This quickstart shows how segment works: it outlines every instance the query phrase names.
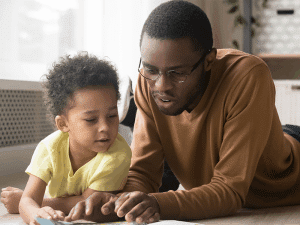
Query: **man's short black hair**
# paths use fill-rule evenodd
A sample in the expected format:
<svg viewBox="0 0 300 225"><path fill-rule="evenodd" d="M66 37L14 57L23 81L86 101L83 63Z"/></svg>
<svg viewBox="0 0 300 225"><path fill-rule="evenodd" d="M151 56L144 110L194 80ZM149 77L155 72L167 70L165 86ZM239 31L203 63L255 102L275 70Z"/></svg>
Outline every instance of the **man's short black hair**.
<svg viewBox="0 0 300 225"><path fill-rule="evenodd" d="M151 38L162 39L174 39L187 37L191 38L192 41L195 46L195 50L202 50L206 51L211 49L213 44L212 31L211 25L205 13L202 9L195 5L189 2L185 1L169 1L162 4L157 7L151 12L146 21L141 32L140 45L141 47L142 40L145 33Z"/></svg>

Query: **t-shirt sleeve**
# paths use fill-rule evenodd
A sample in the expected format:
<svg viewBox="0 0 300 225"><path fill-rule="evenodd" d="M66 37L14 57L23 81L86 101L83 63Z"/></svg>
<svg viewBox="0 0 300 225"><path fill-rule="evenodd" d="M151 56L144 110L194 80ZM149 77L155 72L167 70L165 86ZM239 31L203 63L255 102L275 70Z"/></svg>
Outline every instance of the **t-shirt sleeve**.
<svg viewBox="0 0 300 225"><path fill-rule="evenodd" d="M122 190L126 182L131 160L131 150L127 143L124 143L124 147L115 152L108 154L103 158L96 171L92 176L89 183L88 187L94 190L99 191L113 191Z"/></svg>
<svg viewBox="0 0 300 225"><path fill-rule="evenodd" d="M40 178L41 179L47 183L50 181L52 174L52 167L51 158L49 152L49 151L46 146L46 145L41 142L42 143L39 143L35 150L30 163L25 172L30 175L30 174Z"/></svg>

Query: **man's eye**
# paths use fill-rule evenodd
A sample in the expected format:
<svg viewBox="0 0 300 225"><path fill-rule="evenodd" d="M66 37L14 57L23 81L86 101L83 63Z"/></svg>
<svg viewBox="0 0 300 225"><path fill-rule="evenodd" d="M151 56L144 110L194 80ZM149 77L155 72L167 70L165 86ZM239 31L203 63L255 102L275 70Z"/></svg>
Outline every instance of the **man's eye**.
<svg viewBox="0 0 300 225"><path fill-rule="evenodd" d="M88 122L96 122L96 119L84 119Z"/></svg>
<svg viewBox="0 0 300 225"><path fill-rule="evenodd" d="M150 69L145 69L145 72L148 74L152 74L150 75L154 74L152 75L157 74L157 71Z"/></svg>
<svg viewBox="0 0 300 225"><path fill-rule="evenodd" d="M169 74L173 76L181 76L185 74L186 73L182 71L178 71L172 70L173 71L169 71Z"/></svg>
<svg viewBox="0 0 300 225"><path fill-rule="evenodd" d="M119 116L116 114L112 115L110 115L109 118L113 118Z"/></svg>

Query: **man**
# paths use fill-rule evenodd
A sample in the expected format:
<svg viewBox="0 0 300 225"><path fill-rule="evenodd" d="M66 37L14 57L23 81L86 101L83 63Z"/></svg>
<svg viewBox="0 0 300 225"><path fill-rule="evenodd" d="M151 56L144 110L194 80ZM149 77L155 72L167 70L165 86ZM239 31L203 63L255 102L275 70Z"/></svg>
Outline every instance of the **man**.
<svg viewBox="0 0 300 225"><path fill-rule="evenodd" d="M233 214L242 207L256 208L300 204L300 143L294 137L299 138L298 127L291 126L286 130L290 135L283 131L275 106L275 89L269 69L263 61L257 57L235 50L213 48L211 26L204 12L193 4L183 1L172 1L162 4L152 11L145 23L142 31L140 44L141 56L138 81L135 94L135 102L138 107L133 137L132 149L133 157L127 183L119 200L113 198L100 209L105 201L101 202L101 195L93 195L85 205L93 207L94 215L108 214L114 211L119 218L125 216L126 221L153 222L162 219L192 220ZM165 159L185 190L172 191L157 193L161 183L164 158ZM78 205L74 219L82 213L84 205Z"/></svg>

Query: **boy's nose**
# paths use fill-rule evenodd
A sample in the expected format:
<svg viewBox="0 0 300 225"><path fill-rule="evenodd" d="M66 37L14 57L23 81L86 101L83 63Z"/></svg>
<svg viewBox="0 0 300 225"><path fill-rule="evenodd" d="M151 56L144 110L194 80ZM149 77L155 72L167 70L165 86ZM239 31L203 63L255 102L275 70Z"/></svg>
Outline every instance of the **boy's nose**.
<svg viewBox="0 0 300 225"><path fill-rule="evenodd" d="M101 121L99 125L99 129L98 130L99 132L108 131L109 129L109 125L107 121Z"/></svg>

